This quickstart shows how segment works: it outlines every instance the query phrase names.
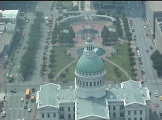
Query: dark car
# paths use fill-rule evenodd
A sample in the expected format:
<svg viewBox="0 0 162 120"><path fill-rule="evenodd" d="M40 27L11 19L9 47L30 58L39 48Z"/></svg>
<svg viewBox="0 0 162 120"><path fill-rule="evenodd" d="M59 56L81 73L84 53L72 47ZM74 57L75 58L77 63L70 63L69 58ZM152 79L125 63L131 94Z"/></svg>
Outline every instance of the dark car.
<svg viewBox="0 0 162 120"><path fill-rule="evenodd" d="M26 100L25 103L28 104L28 100Z"/></svg>
<svg viewBox="0 0 162 120"><path fill-rule="evenodd" d="M27 106L25 104L24 109L27 109Z"/></svg>
<svg viewBox="0 0 162 120"><path fill-rule="evenodd" d="M16 93L16 90L10 90L11 93Z"/></svg>
<svg viewBox="0 0 162 120"><path fill-rule="evenodd" d="M32 88L32 92L35 92L35 88Z"/></svg>

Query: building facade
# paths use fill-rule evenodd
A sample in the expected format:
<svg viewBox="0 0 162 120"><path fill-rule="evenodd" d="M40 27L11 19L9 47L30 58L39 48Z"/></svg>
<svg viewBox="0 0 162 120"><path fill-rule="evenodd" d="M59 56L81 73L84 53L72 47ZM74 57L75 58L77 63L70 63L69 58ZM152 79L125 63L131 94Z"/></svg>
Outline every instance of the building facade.
<svg viewBox="0 0 162 120"><path fill-rule="evenodd" d="M149 120L149 109L148 107L150 103L150 99L149 90L147 87L143 87L140 82L135 81L131 80L117 84L113 88L110 84L106 86L105 81L104 75L105 77L106 71L103 62L101 58L97 56L95 49L94 50L92 39L88 36L86 43L86 47L84 49L83 54L79 59L76 66L75 71L75 87L70 86L69 89L61 89L61 86L58 84L50 83L43 85L41 85L39 90L37 93L36 100L38 112L38 116L39 120L98 120Z"/></svg>

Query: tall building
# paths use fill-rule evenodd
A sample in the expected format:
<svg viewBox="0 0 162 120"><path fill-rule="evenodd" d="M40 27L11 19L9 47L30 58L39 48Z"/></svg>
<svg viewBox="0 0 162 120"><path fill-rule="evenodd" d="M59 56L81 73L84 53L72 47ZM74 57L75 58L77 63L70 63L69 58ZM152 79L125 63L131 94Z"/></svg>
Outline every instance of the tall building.
<svg viewBox="0 0 162 120"><path fill-rule="evenodd" d="M8 56L8 54L10 50L12 44L16 33L17 25L17 21L19 10L3 10L5 11L0 10L0 67L3 63L3 65L7 62Z"/></svg>
<svg viewBox="0 0 162 120"><path fill-rule="evenodd" d="M162 6L161 8L162 4L162 1L146 1L146 17L150 25L150 27L153 37L154 35L155 41L156 46L160 53L162 53L162 47L161 49L162 41L161 26L162 10Z"/></svg>
<svg viewBox="0 0 162 120"><path fill-rule="evenodd" d="M92 39L89 36L85 42L86 46L84 49L83 54L79 59L76 66L75 71L75 89L71 85L69 89L61 89L61 86L58 84L50 83L43 85L41 85L39 90L37 93L36 100L39 120L88 120L92 119L99 120L149 120L149 109L150 99L149 90L147 87L143 87L139 82L131 80L117 84L113 88L110 84L108 85L105 84L105 77L106 72L105 67L101 58L97 55L93 45Z"/></svg>
<svg viewBox="0 0 162 120"><path fill-rule="evenodd" d="M149 22L152 32L153 35L155 35L155 18L160 17L162 17L162 6L161 8L162 4L162 1L146 1L146 17Z"/></svg>

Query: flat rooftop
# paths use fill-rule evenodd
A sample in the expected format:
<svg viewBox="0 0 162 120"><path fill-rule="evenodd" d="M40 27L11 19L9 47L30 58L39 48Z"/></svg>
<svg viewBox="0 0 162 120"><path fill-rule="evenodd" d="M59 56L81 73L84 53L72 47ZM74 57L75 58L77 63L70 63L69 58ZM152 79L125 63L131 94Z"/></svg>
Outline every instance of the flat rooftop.
<svg viewBox="0 0 162 120"><path fill-rule="evenodd" d="M162 11L162 1L148 1L150 4L154 12L155 11Z"/></svg>
<svg viewBox="0 0 162 120"><path fill-rule="evenodd" d="M2 13L2 18L16 18L19 10L3 10L5 11L0 10L0 13Z"/></svg>
<svg viewBox="0 0 162 120"><path fill-rule="evenodd" d="M2 34L0 34L0 53L2 53L5 45L8 45L10 41L10 39L12 36L12 34L9 34L5 32Z"/></svg>

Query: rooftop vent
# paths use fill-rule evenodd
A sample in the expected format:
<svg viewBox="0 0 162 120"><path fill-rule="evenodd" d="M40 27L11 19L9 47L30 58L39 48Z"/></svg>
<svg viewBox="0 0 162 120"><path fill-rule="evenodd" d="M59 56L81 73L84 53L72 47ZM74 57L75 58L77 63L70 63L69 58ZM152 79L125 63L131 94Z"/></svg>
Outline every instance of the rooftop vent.
<svg viewBox="0 0 162 120"><path fill-rule="evenodd" d="M115 85L116 89L118 89L118 84Z"/></svg>
<svg viewBox="0 0 162 120"><path fill-rule="evenodd" d="M143 91L141 91L141 94L144 98L144 94Z"/></svg>

